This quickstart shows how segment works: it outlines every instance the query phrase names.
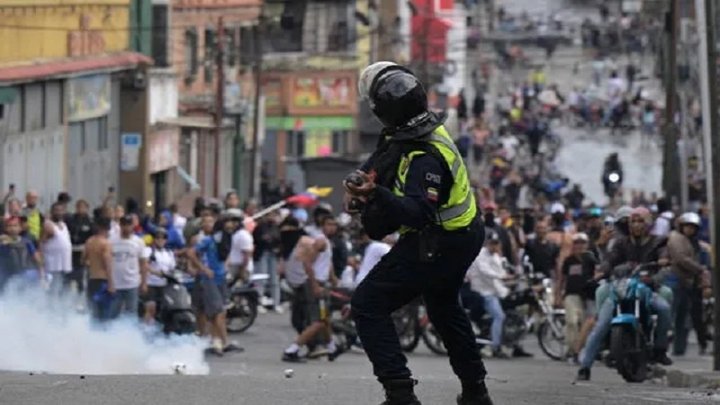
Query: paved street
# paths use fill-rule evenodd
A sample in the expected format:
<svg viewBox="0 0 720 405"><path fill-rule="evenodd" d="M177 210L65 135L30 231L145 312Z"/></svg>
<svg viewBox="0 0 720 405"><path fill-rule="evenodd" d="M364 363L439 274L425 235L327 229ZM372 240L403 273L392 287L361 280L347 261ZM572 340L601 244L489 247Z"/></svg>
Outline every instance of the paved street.
<svg viewBox="0 0 720 405"><path fill-rule="evenodd" d="M265 404L269 405L300 404L334 405L343 404L377 404L381 398L380 386L374 381L368 361L361 352L348 353L332 363L319 359L306 364L290 365L280 361L281 350L292 337L287 315L266 314L259 317L258 324L245 334L236 336L247 352L210 360L211 375L206 376L97 376L31 375L27 373L0 373L0 403L41 405L84 404L122 405L143 404ZM561 362L552 362L541 354L533 339L529 339L525 346L537 356L529 360L486 361L490 375L489 384L497 405L531 404L574 404L593 405L622 403L635 405L663 403L668 404L711 404L720 401L720 393L670 389L653 382L637 385L625 384L617 374L601 365L593 370L593 379L590 383L573 384L576 368ZM432 405L453 404L459 387L445 358L431 354L421 343L416 353L410 356L410 364L420 382L418 391L423 403ZM709 368L710 358L691 357L681 361L684 367ZM292 367L296 373L292 379L285 378L283 371Z"/></svg>

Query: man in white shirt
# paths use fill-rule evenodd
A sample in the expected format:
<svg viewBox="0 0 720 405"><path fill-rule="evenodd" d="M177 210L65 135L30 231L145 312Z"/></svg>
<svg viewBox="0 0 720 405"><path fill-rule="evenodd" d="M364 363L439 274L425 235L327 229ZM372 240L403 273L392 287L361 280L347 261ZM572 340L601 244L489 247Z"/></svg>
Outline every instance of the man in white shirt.
<svg viewBox="0 0 720 405"><path fill-rule="evenodd" d="M244 217L242 210L236 208L226 209L225 216L226 220L234 224L235 233L233 233L230 252L227 260L228 270L233 277L238 277L245 281L249 279L249 275L253 272L253 262L252 257L254 249L254 243L253 236L242 226Z"/></svg>
<svg viewBox="0 0 720 405"><path fill-rule="evenodd" d="M381 259L386 254L389 252L396 239L395 235L390 235L383 239L383 241L372 241L367 234L363 230L362 235L362 243L367 244L358 271L354 281L354 289L358 286Z"/></svg>
<svg viewBox="0 0 720 405"><path fill-rule="evenodd" d="M120 231L121 236L111 239L113 261L112 272L115 294L110 311L110 318L117 318L121 313L138 316L139 294L147 294L147 268L150 251L146 250L143 240L133 233L133 216L125 215L119 219Z"/></svg>
<svg viewBox="0 0 720 405"><path fill-rule="evenodd" d="M502 265L501 244L497 234L491 231L486 234L486 238L484 246L476 259L471 265L467 273L467 277L470 281L472 290L480 293L483 297L485 311L492 316L491 334L493 357L500 358L509 357L501 351L503 326L505 315L500 300L508 295L509 291L502 283L508 276Z"/></svg>

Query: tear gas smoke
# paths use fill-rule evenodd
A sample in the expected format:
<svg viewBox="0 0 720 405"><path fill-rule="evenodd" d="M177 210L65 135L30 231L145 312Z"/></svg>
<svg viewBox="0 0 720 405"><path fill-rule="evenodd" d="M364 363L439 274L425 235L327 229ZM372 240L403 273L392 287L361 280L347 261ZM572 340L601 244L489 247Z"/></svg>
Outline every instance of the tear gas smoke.
<svg viewBox="0 0 720 405"><path fill-rule="evenodd" d="M9 284L0 299L0 370L25 371L73 374L178 374L178 368L182 368L182 374L207 374L209 370L203 354L208 342L195 336L164 336L156 330L150 330L139 323L136 317L99 324L91 320L89 315L78 313L75 307L77 300L50 297L47 293L38 289L19 289Z"/></svg>

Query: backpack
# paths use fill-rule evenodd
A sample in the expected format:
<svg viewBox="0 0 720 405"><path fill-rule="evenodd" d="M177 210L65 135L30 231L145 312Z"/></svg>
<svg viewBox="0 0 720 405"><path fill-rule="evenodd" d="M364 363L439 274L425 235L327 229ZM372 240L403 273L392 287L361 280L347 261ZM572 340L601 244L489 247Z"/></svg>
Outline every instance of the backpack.
<svg viewBox="0 0 720 405"><path fill-rule="evenodd" d="M217 231L213 236L213 240L216 242L218 258L223 262L226 261L230 253L232 246L232 234L222 231Z"/></svg>

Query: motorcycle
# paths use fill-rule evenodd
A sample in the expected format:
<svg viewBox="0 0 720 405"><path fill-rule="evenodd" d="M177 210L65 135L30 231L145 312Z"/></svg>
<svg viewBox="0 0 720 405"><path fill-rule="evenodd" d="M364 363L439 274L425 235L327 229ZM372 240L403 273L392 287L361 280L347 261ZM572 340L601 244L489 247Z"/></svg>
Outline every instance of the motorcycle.
<svg viewBox="0 0 720 405"><path fill-rule="evenodd" d="M349 351L353 346L361 347L359 343L357 331L351 315L351 309L350 305L352 294L350 290L338 288L330 289L329 295L330 321L332 333L336 343L342 348Z"/></svg>
<svg viewBox="0 0 720 405"><path fill-rule="evenodd" d="M611 199L615 197L619 191L622 183L622 178L619 172L612 170L614 171L609 171L605 174L603 179L604 187L605 194Z"/></svg>
<svg viewBox="0 0 720 405"><path fill-rule="evenodd" d="M258 289L270 277L266 274L252 274L248 283L242 283L238 280L232 280L229 285L230 291L230 302L227 308L227 331L231 333L242 333L251 327L257 317L259 301L259 294Z"/></svg>
<svg viewBox="0 0 720 405"><path fill-rule="evenodd" d="M157 304L158 308L156 315L156 321L163 326L163 332L166 334L191 334L195 332L197 327L197 320L192 308L191 301L191 296L184 284L182 282L182 273L178 271L165 272L161 275L167 280L167 284L162 288L162 296Z"/></svg>
<svg viewBox="0 0 720 405"><path fill-rule="evenodd" d="M524 256L523 265L531 281L531 288L534 298L533 307L540 315L540 320L536 330L537 339L541 349L547 356L553 360L560 361L564 359L567 352L567 345L565 339L565 309L555 308L553 304L554 296L552 280L541 273L535 273L533 266L528 256Z"/></svg>
<svg viewBox="0 0 720 405"><path fill-rule="evenodd" d="M615 279L612 283L610 299L614 300L616 306L615 315L612 319L610 333L610 353L619 374L628 382L643 382L647 377L652 356L653 341L655 325L655 318L650 313L650 304L653 292L651 288L650 269L655 265L651 263L638 266L631 270L626 266L619 266L615 270Z"/></svg>
<svg viewBox="0 0 720 405"><path fill-rule="evenodd" d="M522 285L522 282L518 282L512 292L505 298L500 301L505 315L505 320L503 324L502 339L502 345L510 347L516 346L525 336L528 332L528 326L525 313L521 307L532 303L533 298L531 290ZM422 338L424 342L432 352L441 355L447 355L447 350L438 331L432 324L425 313L421 318L420 324L422 331ZM480 348L492 344L491 335L492 318L489 314L485 314L482 319L479 325L471 322L476 339L476 343Z"/></svg>
<svg viewBox="0 0 720 405"><path fill-rule="evenodd" d="M406 352L413 352L419 343L422 333L422 329L420 325L421 309L425 312L420 300L417 300L408 304L392 313L392 317L400 343L402 350Z"/></svg>

